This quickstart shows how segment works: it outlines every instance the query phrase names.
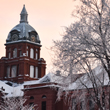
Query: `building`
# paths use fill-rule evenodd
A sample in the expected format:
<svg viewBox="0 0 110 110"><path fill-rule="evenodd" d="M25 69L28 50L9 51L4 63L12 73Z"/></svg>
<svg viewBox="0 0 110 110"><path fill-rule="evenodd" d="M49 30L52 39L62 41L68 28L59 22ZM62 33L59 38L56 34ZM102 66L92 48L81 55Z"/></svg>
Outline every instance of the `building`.
<svg viewBox="0 0 110 110"><path fill-rule="evenodd" d="M69 107L74 107L76 108L71 110L98 110L98 109L97 105L93 106L92 107L92 103L89 98L89 103L86 98L84 104L83 103L82 96L79 95L82 94L82 91L86 92L85 97L88 98L89 96L86 90L85 91L85 87L88 87L89 91L90 91L89 94L92 94L94 89L93 88L94 83L91 84L92 81L90 79L87 74L83 74L79 75L78 74L71 76L70 77L71 78L73 83L69 85L66 89L70 91L69 92L68 97L72 96L71 101L69 103L69 105L64 103L64 99L62 96L60 101L57 101L57 94L59 87L58 83L62 83L62 78L64 78L65 77L59 77L59 74L55 75L51 74L45 74L46 68L46 61L42 58L40 58L41 42L39 36L37 32L33 27L28 24L28 14L24 6L21 12L20 17L20 23L13 28L9 33L5 44L6 48L6 56L1 58L0 61L0 99L2 102L2 96L9 97L22 97L26 96L27 100L25 104L34 105L38 105L34 107L39 109L36 110L68 110ZM107 91L109 78L107 80L107 75L105 71L101 68L97 67L94 71L94 73L98 73L95 76L98 86L102 83L100 83L103 78L103 84L100 89L94 88L100 92L96 95L98 96L102 96L104 92L104 97L107 100L109 92ZM63 81L68 82L69 80L65 78ZM79 83L79 79L83 82L83 86L82 83ZM76 103L76 97L78 101L77 105ZM56 90L51 88L53 87L57 89ZM86 108L82 109L82 107L83 106ZM86 101L86 107L84 106ZM108 103L106 103L106 106L108 106ZM103 89L103 91L99 91ZM63 91L64 93L65 95L65 91ZM68 77L69 78L69 74Z"/></svg>
<svg viewBox="0 0 110 110"><path fill-rule="evenodd" d="M40 52L41 46L39 36L35 29L31 26L28 23L28 19L27 21L28 15L24 5L22 12L21 12L20 16L20 23L17 25L10 31L6 40L6 45L5 43L6 49L6 57L2 57L0 60L0 80L6 80L15 82L19 83L23 83L24 81L33 80L43 77L45 75L46 63L44 59L42 58L40 58Z"/></svg>
<svg viewBox="0 0 110 110"><path fill-rule="evenodd" d="M28 24L28 14L24 5L20 15L20 23L17 25L10 31L6 40L5 46L6 52L6 56L1 58L0 61L0 84L1 90L0 88L1 94L0 96L2 96L2 92L4 92L7 98L8 97L12 97L27 96L27 100L26 104L32 105L33 104L38 105L38 110L68 110L62 108L63 103L62 102L58 103L56 103L57 95L57 91L54 90L50 88L50 86L51 84L49 75L45 75L46 65L46 61L42 58L40 58L41 42L39 36L37 32L32 26ZM27 87L28 85L28 89Z"/></svg>

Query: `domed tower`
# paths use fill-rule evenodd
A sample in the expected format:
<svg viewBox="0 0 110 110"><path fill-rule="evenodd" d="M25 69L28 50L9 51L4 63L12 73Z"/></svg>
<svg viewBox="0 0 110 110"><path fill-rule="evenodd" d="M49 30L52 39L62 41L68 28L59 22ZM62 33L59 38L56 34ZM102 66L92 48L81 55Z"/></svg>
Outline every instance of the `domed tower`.
<svg viewBox="0 0 110 110"><path fill-rule="evenodd" d="M40 58L40 50L41 46L39 36L35 29L31 26L28 23L28 15L24 4L24 6L21 12L20 17L20 23L17 25L10 31L6 40L6 45L5 43L6 49L6 57L2 57L0 61L0 79L3 80L7 80L19 83L21 83L25 81L31 80L35 80L44 76L45 75L46 63L44 59L42 58Z"/></svg>

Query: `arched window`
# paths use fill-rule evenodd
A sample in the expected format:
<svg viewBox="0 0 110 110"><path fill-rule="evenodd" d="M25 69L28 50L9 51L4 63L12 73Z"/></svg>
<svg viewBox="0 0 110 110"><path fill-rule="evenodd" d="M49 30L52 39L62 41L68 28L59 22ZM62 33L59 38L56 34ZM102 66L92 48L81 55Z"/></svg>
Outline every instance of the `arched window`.
<svg viewBox="0 0 110 110"><path fill-rule="evenodd" d="M11 48L9 48L8 51L8 58L11 58Z"/></svg>
<svg viewBox="0 0 110 110"><path fill-rule="evenodd" d="M34 49L32 47L30 50L30 58L34 58Z"/></svg>
<svg viewBox="0 0 110 110"><path fill-rule="evenodd" d="M44 96L43 94L42 99L46 98L45 94Z"/></svg>
<svg viewBox="0 0 110 110"><path fill-rule="evenodd" d="M36 52L36 61L38 58L38 54Z"/></svg>
<svg viewBox="0 0 110 110"><path fill-rule="evenodd" d="M28 49L26 52L26 53L28 57Z"/></svg>
<svg viewBox="0 0 110 110"><path fill-rule="evenodd" d="M36 48L36 56L35 57L37 61L38 58L38 52L37 54L38 50Z"/></svg>
<svg viewBox="0 0 110 110"><path fill-rule="evenodd" d="M34 97L32 96L30 96L30 99L34 99Z"/></svg>
<svg viewBox="0 0 110 110"><path fill-rule="evenodd" d="M22 51L20 49L19 54L20 58L22 55Z"/></svg>
<svg viewBox="0 0 110 110"><path fill-rule="evenodd" d="M11 53L9 51L8 56L9 60L11 57Z"/></svg>
<svg viewBox="0 0 110 110"><path fill-rule="evenodd" d="M11 69L11 77L16 77L17 75L17 66L15 65L13 65Z"/></svg>
<svg viewBox="0 0 110 110"><path fill-rule="evenodd" d="M30 77L33 78L34 78L34 66L32 65L30 65Z"/></svg>
<svg viewBox="0 0 110 110"><path fill-rule="evenodd" d="M29 47L27 45L27 49L26 47L27 51L26 52L27 56L28 56Z"/></svg>
<svg viewBox="0 0 110 110"><path fill-rule="evenodd" d="M17 56L17 48L14 48L13 53L13 58L16 58Z"/></svg>
<svg viewBox="0 0 110 110"><path fill-rule="evenodd" d="M10 66L8 66L7 69L7 76L9 79L10 75Z"/></svg>

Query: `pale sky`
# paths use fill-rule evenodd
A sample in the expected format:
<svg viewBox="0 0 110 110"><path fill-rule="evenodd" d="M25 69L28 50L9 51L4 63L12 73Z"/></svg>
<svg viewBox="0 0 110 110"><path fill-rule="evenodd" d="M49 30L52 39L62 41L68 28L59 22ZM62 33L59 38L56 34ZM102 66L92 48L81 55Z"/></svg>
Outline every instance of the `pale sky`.
<svg viewBox="0 0 110 110"><path fill-rule="evenodd" d="M24 4L28 13L28 21L31 26L38 32L41 42L42 47L41 50L41 57L45 59L47 64L47 72L49 72L51 64L51 57L49 53L50 51L46 48L49 48L52 44L52 40L56 40L61 38L64 31L64 26L69 26L73 21L73 19L71 15L72 12L74 7L74 3L73 0L0 0L0 58L3 56L5 56L5 47L4 45L9 32L12 28L18 24L19 24L20 18L20 13L22 9Z"/></svg>

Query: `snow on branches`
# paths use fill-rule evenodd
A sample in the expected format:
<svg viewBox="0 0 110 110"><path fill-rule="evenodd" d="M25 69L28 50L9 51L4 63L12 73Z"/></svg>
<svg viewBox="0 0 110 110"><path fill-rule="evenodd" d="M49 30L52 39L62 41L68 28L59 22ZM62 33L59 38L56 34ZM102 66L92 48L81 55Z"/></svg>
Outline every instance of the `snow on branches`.
<svg viewBox="0 0 110 110"><path fill-rule="evenodd" d="M104 110L106 107L106 103L105 98L106 100L105 94L105 90L103 90L104 82L105 77L104 74L107 73L106 77L108 77L108 83L110 79L110 1L108 0L79 0L82 4L76 8L77 9L72 12L73 17L77 19L76 22L72 23L70 26L65 28L65 32L62 38L62 40L58 40L53 42L54 45L50 48L54 53L53 63L55 71L60 71L60 74L64 76L72 76L72 74L81 74L86 73L91 84L92 91L94 95L91 95L91 97L94 102L101 109L99 110ZM100 77L96 75L94 71L93 72L94 68L98 67L99 65L102 69L103 76L100 80ZM80 84L86 88L90 95L90 93L89 88L84 81L85 80L79 80ZM72 78L68 80L71 80L71 84L73 83ZM101 68L100 70L99 68L99 74L100 72ZM66 85L66 81L64 81L65 83ZM60 93L61 95L61 91L60 89ZM78 88L78 85L74 85L77 86ZM70 82L69 85L70 87ZM110 100L110 95L109 98ZM99 99L101 98L102 100Z"/></svg>

